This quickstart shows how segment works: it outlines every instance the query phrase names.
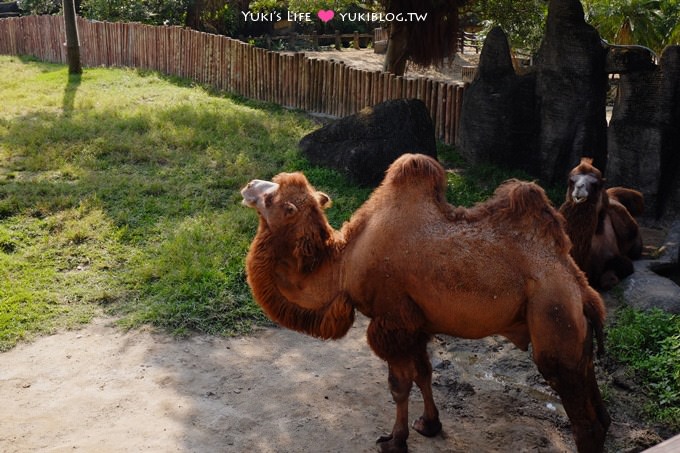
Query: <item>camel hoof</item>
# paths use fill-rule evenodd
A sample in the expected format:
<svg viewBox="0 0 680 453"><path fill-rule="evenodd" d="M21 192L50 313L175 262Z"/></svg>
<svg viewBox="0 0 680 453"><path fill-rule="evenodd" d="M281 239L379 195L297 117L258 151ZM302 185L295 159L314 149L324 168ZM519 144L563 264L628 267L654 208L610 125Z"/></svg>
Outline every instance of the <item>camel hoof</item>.
<svg viewBox="0 0 680 453"><path fill-rule="evenodd" d="M377 441L378 451L382 453L407 453L408 449L406 441L404 440L395 439L391 434L386 436L381 436Z"/></svg>
<svg viewBox="0 0 680 453"><path fill-rule="evenodd" d="M442 423L437 419L428 421L423 416L413 422L413 428L419 433L424 436L429 437L433 437L440 433L442 429Z"/></svg>

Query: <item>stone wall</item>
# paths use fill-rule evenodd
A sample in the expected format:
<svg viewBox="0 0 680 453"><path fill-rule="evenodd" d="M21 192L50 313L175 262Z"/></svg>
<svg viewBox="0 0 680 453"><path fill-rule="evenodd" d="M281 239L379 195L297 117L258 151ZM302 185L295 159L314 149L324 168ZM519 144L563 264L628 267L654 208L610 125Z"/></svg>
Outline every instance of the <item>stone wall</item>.
<svg viewBox="0 0 680 453"><path fill-rule="evenodd" d="M620 185L641 190L645 196L648 215L669 218L680 214L680 46L670 46L663 52L659 65L654 64L651 51L637 46L610 46L601 40L596 30L585 22L580 0L550 0L545 34L534 66L529 74L518 75L513 68L506 36L499 28L489 34L482 50L477 76L467 89L463 102L457 146L462 154L473 163L487 162L524 170L548 184L566 184L566 176L583 156L593 157L597 167L603 171L610 185ZM620 74L619 92L609 127L606 122L607 77L610 72Z"/></svg>
<svg viewBox="0 0 680 453"><path fill-rule="evenodd" d="M680 214L680 46L669 46L663 53L658 66L621 74L619 84L618 93L608 131L608 141L609 163L606 175L610 184L632 187L642 191L645 195L648 212L658 217Z"/></svg>
<svg viewBox="0 0 680 453"><path fill-rule="evenodd" d="M464 156L473 162L491 162L523 169L549 183L561 183L583 154L594 157L596 166L603 167L606 163L606 96L605 49L595 29L584 22L582 6L578 0L551 0L545 35L532 73L518 76L512 66L507 37L500 29L495 29L488 35L481 53L477 77L466 90L462 110L458 146Z"/></svg>

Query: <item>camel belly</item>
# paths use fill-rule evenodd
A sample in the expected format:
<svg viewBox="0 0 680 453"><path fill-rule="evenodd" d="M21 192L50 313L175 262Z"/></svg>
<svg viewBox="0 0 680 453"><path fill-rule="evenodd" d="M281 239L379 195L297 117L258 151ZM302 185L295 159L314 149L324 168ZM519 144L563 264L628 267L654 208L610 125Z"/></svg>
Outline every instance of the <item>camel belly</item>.
<svg viewBox="0 0 680 453"><path fill-rule="evenodd" d="M466 338L480 338L495 334L501 334L522 318L526 298L525 278L509 266L488 265L484 266L472 265L457 267L430 265L424 268L400 269L390 263L392 256L388 256L371 269L356 269L363 277L357 275L351 296L358 310L369 317L384 316L392 317L403 310L403 304L416 304L427 320L427 330L432 333L441 333Z"/></svg>
<svg viewBox="0 0 680 453"><path fill-rule="evenodd" d="M403 224L384 224L372 231L379 231L381 235L367 235L360 238L348 255L348 261L354 265L347 268L345 274L352 299L357 301L356 307L369 317L393 315L401 310L402 304L415 303L426 317L428 331L466 338L480 338L495 334L503 334L523 322L528 280L539 278L541 273L551 271L543 265L539 246L521 242L508 231L446 223L419 224L407 233L398 234L396 228L404 228ZM400 237L397 244L384 244L385 237ZM554 256L549 254L551 263L555 263Z"/></svg>
<svg viewBox="0 0 680 453"><path fill-rule="evenodd" d="M434 298L434 295L417 293L412 297L422 311L428 321L427 330L432 333L440 333L463 338L475 339L497 334L505 334L524 322L523 316L525 305L522 296L518 294L490 294L486 295L459 293L452 294L448 297Z"/></svg>

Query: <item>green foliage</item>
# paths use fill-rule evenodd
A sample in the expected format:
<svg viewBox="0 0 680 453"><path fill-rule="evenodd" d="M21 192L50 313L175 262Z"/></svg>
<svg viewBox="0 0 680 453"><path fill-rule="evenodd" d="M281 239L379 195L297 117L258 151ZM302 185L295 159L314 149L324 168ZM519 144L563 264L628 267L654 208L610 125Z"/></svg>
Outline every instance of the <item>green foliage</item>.
<svg viewBox="0 0 680 453"><path fill-rule="evenodd" d="M233 35L237 34L242 21L238 10L233 6L225 2L225 4L214 8L204 10L201 20L211 31L221 34L229 35Z"/></svg>
<svg viewBox="0 0 680 453"><path fill-rule="evenodd" d="M18 0L18 5L24 14L39 15L60 13L62 8L62 0Z"/></svg>
<svg viewBox="0 0 680 453"><path fill-rule="evenodd" d="M500 26L507 35L511 47L518 50L527 51L532 54L538 50L544 31L545 20L547 16L547 2L540 0L534 0L518 2L513 0L479 0L470 3L467 13L473 15L484 27L480 34L482 38L495 26Z"/></svg>
<svg viewBox="0 0 680 453"><path fill-rule="evenodd" d="M250 2L250 10L254 12L267 12L287 10L298 12L316 12L322 9L332 9L337 12L346 10L351 7L356 6L364 6L368 2L363 2L359 0L256 0Z"/></svg>
<svg viewBox="0 0 680 453"><path fill-rule="evenodd" d="M611 355L628 365L640 375L651 397L646 411L656 419L668 423L675 428L680 428L680 316L672 315L657 309L645 312L624 308L617 316L615 324L608 331L608 347Z"/></svg>
<svg viewBox="0 0 680 453"><path fill-rule="evenodd" d="M680 42L680 4L675 0L584 0L584 8L587 21L597 29L603 39L616 44L634 44L647 46L659 54L666 45Z"/></svg>
<svg viewBox="0 0 680 453"><path fill-rule="evenodd" d="M103 21L140 22L155 25L183 25L189 0L82 0L80 7L80 13L84 18Z"/></svg>

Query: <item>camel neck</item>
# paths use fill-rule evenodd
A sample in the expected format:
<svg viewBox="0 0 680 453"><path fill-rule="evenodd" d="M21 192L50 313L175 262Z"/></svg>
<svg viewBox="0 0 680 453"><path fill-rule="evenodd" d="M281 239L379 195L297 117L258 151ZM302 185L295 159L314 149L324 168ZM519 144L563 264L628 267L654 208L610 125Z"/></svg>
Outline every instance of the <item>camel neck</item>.
<svg viewBox="0 0 680 453"><path fill-rule="evenodd" d="M336 273L339 268L335 255L331 253L310 272L303 272L289 247L274 247L271 235L263 234L259 232L247 257L247 266L248 280L256 300L270 317L286 327L314 336L326 339L343 337L354 321L354 308L341 288L341 281Z"/></svg>

